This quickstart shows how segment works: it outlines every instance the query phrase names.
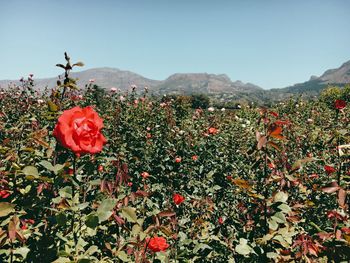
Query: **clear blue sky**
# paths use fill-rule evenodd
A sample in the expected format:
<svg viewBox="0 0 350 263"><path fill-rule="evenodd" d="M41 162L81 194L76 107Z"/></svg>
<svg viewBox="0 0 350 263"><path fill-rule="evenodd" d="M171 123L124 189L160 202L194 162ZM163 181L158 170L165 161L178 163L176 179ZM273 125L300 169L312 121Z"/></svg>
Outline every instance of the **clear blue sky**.
<svg viewBox="0 0 350 263"><path fill-rule="evenodd" d="M0 0L0 79L15 79L33 72L36 78L57 76L61 71L53 65L63 61L63 54L66 50L74 61L81 60L87 65L82 69L108 66L136 72L146 77L161 80L176 72L193 72L226 73L231 79L254 83L264 88L277 88L308 80L311 75L321 75L326 69L339 67L343 62L350 60L350 0L344 0L217 0L90 0Z"/></svg>

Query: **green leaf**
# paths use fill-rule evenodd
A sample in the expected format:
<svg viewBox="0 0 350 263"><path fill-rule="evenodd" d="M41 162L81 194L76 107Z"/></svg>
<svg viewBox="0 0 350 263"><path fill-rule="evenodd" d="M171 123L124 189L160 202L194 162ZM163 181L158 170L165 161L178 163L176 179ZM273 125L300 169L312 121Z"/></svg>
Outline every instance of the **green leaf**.
<svg viewBox="0 0 350 263"><path fill-rule="evenodd" d="M117 254L117 257L124 262L130 262L130 259L127 254L123 251L119 251Z"/></svg>
<svg viewBox="0 0 350 263"><path fill-rule="evenodd" d="M273 219L278 223L286 223L286 219L283 213L279 212L275 213L271 218Z"/></svg>
<svg viewBox="0 0 350 263"><path fill-rule="evenodd" d="M131 232L133 236L139 235L138 234L141 230L141 229L140 225L136 224L132 227L132 232Z"/></svg>
<svg viewBox="0 0 350 263"><path fill-rule="evenodd" d="M135 208L127 207L123 207L121 211L124 218L128 220L130 222L136 223L137 221L136 210Z"/></svg>
<svg viewBox="0 0 350 263"><path fill-rule="evenodd" d="M71 186L67 186L59 190L59 195L64 198L72 198L72 188Z"/></svg>
<svg viewBox="0 0 350 263"><path fill-rule="evenodd" d="M24 259L26 258L28 253L30 250L29 248L25 247L21 247L19 248L18 248L14 250L14 254L18 254L22 256L23 260Z"/></svg>
<svg viewBox="0 0 350 263"><path fill-rule="evenodd" d="M43 166L45 168L50 171L53 171L54 169L53 165L49 162L45 160L44 160L39 163L39 164Z"/></svg>
<svg viewBox="0 0 350 263"><path fill-rule="evenodd" d="M202 243L199 243L194 247L193 252L196 253L200 250L209 249L211 250L212 248L206 244Z"/></svg>
<svg viewBox="0 0 350 263"><path fill-rule="evenodd" d="M58 110L58 106L54 103L52 101L48 101L48 103L49 111L53 112L57 112Z"/></svg>
<svg viewBox="0 0 350 263"><path fill-rule="evenodd" d="M240 238L240 244L237 245L235 249L237 253L245 256L250 254L252 252L252 248L247 244L247 240L243 238Z"/></svg>
<svg viewBox="0 0 350 263"><path fill-rule="evenodd" d="M290 212L291 210L291 208L286 204L284 203L278 206L278 210L279 208L281 211L282 212L286 214Z"/></svg>
<svg viewBox="0 0 350 263"><path fill-rule="evenodd" d="M274 197L274 202L280 202L285 203L288 199L288 194L284 192L280 191L281 192L277 192Z"/></svg>
<svg viewBox="0 0 350 263"><path fill-rule="evenodd" d="M99 222L99 218L98 216L94 214L91 214L87 216L85 224L87 224L85 225L91 228L94 229L98 226Z"/></svg>
<svg viewBox="0 0 350 263"><path fill-rule="evenodd" d="M92 255L97 252L99 251L98 247L94 245L91 246L86 250L85 255Z"/></svg>
<svg viewBox="0 0 350 263"><path fill-rule="evenodd" d="M269 221L268 219L269 228L272 230L277 230L278 228L278 224L275 220L271 219Z"/></svg>
<svg viewBox="0 0 350 263"><path fill-rule="evenodd" d="M69 263L72 261L68 258L64 257L59 257L59 258L52 262L53 263Z"/></svg>
<svg viewBox="0 0 350 263"><path fill-rule="evenodd" d="M0 205L0 217L4 217L15 211L14 206L15 208L15 204L13 204L6 202L1 202Z"/></svg>
<svg viewBox="0 0 350 263"><path fill-rule="evenodd" d="M99 219L99 222L102 222L109 219L109 218L112 214L112 211L115 206L117 202L117 200L113 199L104 199L101 203L97 210L97 215Z"/></svg>
<svg viewBox="0 0 350 263"><path fill-rule="evenodd" d="M22 169L22 171L26 176L30 176L39 177L39 173L36 167L32 166L26 166L26 167Z"/></svg>
<svg viewBox="0 0 350 263"><path fill-rule="evenodd" d="M59 213L61 214L56 215L56 220L58 225L62 226L66 225L67 221L67 218L65 214L63 213Z"/></svg>

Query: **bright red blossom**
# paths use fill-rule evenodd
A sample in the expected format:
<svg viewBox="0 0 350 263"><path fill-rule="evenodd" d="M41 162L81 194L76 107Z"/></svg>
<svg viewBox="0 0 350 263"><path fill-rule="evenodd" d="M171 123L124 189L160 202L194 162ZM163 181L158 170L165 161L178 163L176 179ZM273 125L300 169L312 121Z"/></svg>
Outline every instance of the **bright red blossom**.
<svg viewBox="0 0 350 263"><path fill-rule="evenodd" d="M185 199L182 195L178 194L174 194L173 196L173 200L176 205L178 205L182 203L182 201L183 203Z"/></svg>
<svg viewBox="0 0 350 263"><path fill-rule="evenodd" d="M346 102L343 100L336 100L335 103L335 107L336 109L341 110L346 107Z"/></svg>
<svg viewBox="0 0 350 263"><path fill-rule="evenodd" d="M169 244L167 244L167 240L163 237L159 237L155 236L156 237L149 238L145 241L148 243L148 247L151 251L156 252L165 251L169 246Z"/></svg>
<svg viewBox="0 0 350 263"><path fill-rule="evenodd" d="M0 193L0 198L4 198L3 199L7 198L10 194L7 190L1 190Z"/></svg>
<svg viewBox="0 0 350 263"><path fill-rule="evenodd" d="M325 164L324 168L327 174L330 174L335 172L336 171L334 167L326 165Z"/></svg>
<svg viewBox="0 0 350 263"><path fill-rule="evenodd" d="M77 106L71 109L64 111L62 115L59 117L58 122L53 132L53 134L60 143L66 148L71 149L74 153L78 155L88 153L93 154L97 153L101 151L103 146L106 142L106 138L102 135L101 130L103 127L103 121L94 110L92 107L81 108Z"/></svg>
<svg viewBox="0 0 350 263"><path fill-rule="evenodd" d="M182 160L182 158L180 157L176 157L175 160L176 163L180 163Z"/></svg>

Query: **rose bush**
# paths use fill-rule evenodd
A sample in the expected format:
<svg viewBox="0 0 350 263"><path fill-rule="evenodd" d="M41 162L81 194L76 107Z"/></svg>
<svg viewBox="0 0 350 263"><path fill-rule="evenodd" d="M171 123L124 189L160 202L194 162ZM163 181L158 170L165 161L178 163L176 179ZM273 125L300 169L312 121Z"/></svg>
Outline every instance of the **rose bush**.
<svg viewBox="0 0 350 263"><path fill-rule="evenodd" d="M336 111L333 99L326 103L321 100L307 101L294 99L266 108L243 106L239 109L209 112L201 109L193 110L185 97L170 99L151 98L141 92L106 92L91 81L84 92L68 88L62 97L63 84L49 94L38 94L31 87L32 79L22 86L0 92L0 262L143 262L309 262L348 262L350 253L349 186L350 165L349 160L349 107ZM81 156L72 158L71 152ZM109 139L106 144L101 136Z"/></svg>

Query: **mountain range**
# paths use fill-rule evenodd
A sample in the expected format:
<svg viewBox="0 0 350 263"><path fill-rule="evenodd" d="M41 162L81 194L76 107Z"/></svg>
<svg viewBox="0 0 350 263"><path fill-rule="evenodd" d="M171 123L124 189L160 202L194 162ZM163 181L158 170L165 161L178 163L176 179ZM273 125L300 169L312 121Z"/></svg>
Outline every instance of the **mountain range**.
<svg viewBox="0 0 350 263"><path fill-rule="evenodd" d="M223 74L193 73L180 73L174 74L163 80L155 80L146 78L138 74L128 71L108 67L90 69L78 72L72 72L70 76L77 79L77 83L80 88L84 88L87 83L94 78L94 83L106 89L113 87L118 88L123 91L130 89L131 85L136 85L139 91L148 86L150 92L155 95L170 94L182 94L187 95L196 93L200 93L219 97L226 96L240 99L240 98L256 100L263 100L267 98L282 99L298 94L309 96L317 95L324 88L329 85L343 85L350 82L350 60L338 68L325 71L320 77L313 76L307 81L283 88L277 89L265 90L258 86L251 83L244 83L238 80L233 82L227 75ZM35 79L35 84L38 89L50 88L55 87L58 78L46 78L44 79ZM19 84L19 81L7 80L0 80L0 88L6 88L10 83Z"/></svg>

